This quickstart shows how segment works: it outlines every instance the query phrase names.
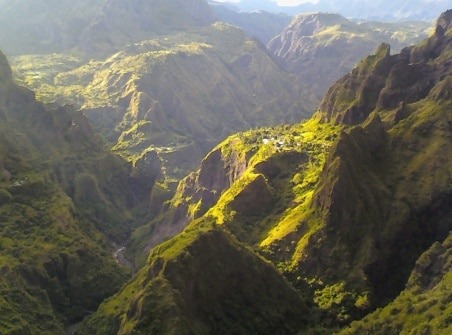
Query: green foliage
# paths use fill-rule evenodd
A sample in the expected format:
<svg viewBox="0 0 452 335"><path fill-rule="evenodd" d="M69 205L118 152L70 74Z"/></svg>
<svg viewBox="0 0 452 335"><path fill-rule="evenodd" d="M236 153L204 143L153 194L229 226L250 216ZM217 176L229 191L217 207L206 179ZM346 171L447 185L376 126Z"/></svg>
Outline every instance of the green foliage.
<svg viewBox="0 0 452 335"><path fill-rule="evenodd" d="M0 311L2 316L0 323L0 331L4 334L44 334L48 335L62 333L63 331L61 324L55 317L52 311L46 292L36 287L27 286L19 277L15 277L12 281L4 278L8 275L4 267L2 277L0 281Z"/></svg>
<svg viewBox="0 0 452 335"><path fill-rule="evenodd" d="M366 333L377 334L448 334L452 329L452 320L450 316L452 312L450 288L452 284L451 267L452 262L451 251L451 236L443 244L435 243L418 261L405 290L392 302L386 306L365 317L363 320L352 323L349 328L344 330L339 334L361 334ZM420 286L419 278L428 283L427 286ZM428 269L436 268L434 271Z"/></svg>
<svg viewBox="0 0 452 335"><path fill-rule="evenodd" d="M137 245L142 246L149 235L161 240L194 219L181 233L152 249L146 265L117 294L108 299L80 326L79 334L231 334L264 334L329 333L398 294L415 260L426 247L450 230L451 143L447 73L440 74L445 58L425 59L438 69L427 85L435 87L420 101L407 90L406 115L396 118L400 110L385 110L383 90L389 94L398 82L393 65L406 59L391 56L385 44L331 90L318 117L297 125L255 129L230 137L203 160L200 170L184 179L168 206L168 216L155 214L156 220L136 231L135 237L144 232ZM82 118L61 110L53 114L35 103L31 93L5 82L0 85L11 100L0 107L14 107L2 117L9 123L1 124L0 140L17 134L18 141L1 141L0 269L6 298L0 299L0 308L6 319L0 325L5 332L37 332L34 322L41 317L43 332L62 328L63 323L78 320L126 280L126 273L113 262L105 236L120 240L131 231L136 206L141 204L129 181L139 186L146 156L157 151L160 157L198 146L201 140L211 141L264 118L266 124L275 123L278 111L288 111L294 105L261 100L247 117L240 111L249 96L266 97L268 92L285 91L288 87L281 76L262 77L262 63L269 65L264 72L280 73L250 39L243 39L234 27L218 23L209 28L196 29L196 42L191 31L136 44L104 61L92 62L58 77L57 85L67 86L71 78L78 78L73 99L80 97L97 126L102 125L120 153L133 163L133 170L103 150ZM419 259L405 290L394 302L343 331L395 333L405 330L419 334L450 331L450 240ZM227 88L230 78L238 78L243 95ZM419 59L439 38L417 51ZM222 68L219 72L204 73L205 68ZM19 308L21 299L34 310ZM25 96L25 105L13 99ZM29 105L36 105L30 120ZM333 121L357 126L333 125ZM45 137L36 135L46 128ZM212 94L221 100L209 100ZM207 151L207 145L196 153Z"/></svg>
<svg viewBox="0 0 452 335"><path fill-rule="evenodd" d="M57 108L36 102L33 93L2 77L0 93L1 118L0 127L0 288L1 292L0 307L0 332L7 334L61 334L65 325L81 320L88 312L96 309L100 302L119 288L130 274L115 262L108 237L119 239L131 232L130 222L132 208L138 203L131 200L132 188L129 178L131 167L110 153L106 152L83 116L68 108Z"/></svg>

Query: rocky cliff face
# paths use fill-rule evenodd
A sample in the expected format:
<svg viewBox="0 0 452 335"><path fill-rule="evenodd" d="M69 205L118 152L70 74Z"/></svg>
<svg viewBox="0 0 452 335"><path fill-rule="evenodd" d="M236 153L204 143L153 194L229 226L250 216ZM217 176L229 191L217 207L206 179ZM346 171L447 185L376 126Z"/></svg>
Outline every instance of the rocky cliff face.
<svg viewBox="0 0 452 335"><path fill-rule="evenodd" d="M0 53L0 80L3 82L5 82L12 79L12 72L10 67L4 54L2 53Z"/></svg>
<svg viewBox="0 0 452 335"><path fill-rule="evenodd" d="M449 204L451 177L451 163L444 155L450 156L450 100L444 92L445 86L449 85L451 74L447 59L451 49L451 27L444 28L440 23L448 20L440 19L437 31L433 36L418 46L403 51L400 55L389 56L388 46L382 46L375 55L362 62L355 70L332 87L326 96L320 110L325 120L346 124L360 125L341 135L332 150L313 202L324 214L325 228L312 236L311 245L306 248L298 266L302 273L314 271L315 276L328 273L328 268L335 267L336 271L329 274L334 278L343 270L350 282L361 283L371 288L377 303L393 297L401 290L417 257L435 240L443 241L451 227ZM398 69L409 66L410 81L406 79ZM419 52L425 56L418 58ZM450 16L450 11L443 16Z"/></svg>
<svg viewBox="0 0 452 335"><path fill-rule="evenodd" d="M405 49L399 54L391 56L389 45L384 44L380 46L375 55L363 61L348 75L343 78L336 84L332 86L324 99L320 108L326 120L334 118L336 122L340 122L348 124L354 124L362 122L375 109L392 109L398 106L402 108L404 104L414 102L425 98L435 91L434 87L443 91L444 78L448 77L450 72L449 65L444 61L450 51L450 37L447 32L449 25L447 18L450 12L446 12L439 20L435 34L419 46Z"/></svg>
<svg viewBox="0 0 452 335"><path fill-rule="evenodd" d="M140 259L147 255L150 249L165 240L174 236L183 230L189 222L202 216L210 208L216 203L223 191L229 188L235 181L241 177L246 170L248 162L246 152L242 151L242 147L234 149L227 153L223 153L220 146L212 150L202 161L199 170L190 174L179 182L175 194L167 206L160 206L159 212L153 215L154 217L149 224L142 227L133 234L131 246L136 253L137 263L142 263Z"/></svg>

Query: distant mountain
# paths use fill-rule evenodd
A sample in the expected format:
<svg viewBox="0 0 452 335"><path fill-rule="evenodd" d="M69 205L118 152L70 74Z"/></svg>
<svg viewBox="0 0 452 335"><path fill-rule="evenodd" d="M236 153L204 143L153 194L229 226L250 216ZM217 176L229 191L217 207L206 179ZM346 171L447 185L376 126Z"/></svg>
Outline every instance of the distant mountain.
<svg viewBox="0 0 452 335"><path fill-rule="evenodd" d="M292 21L280 34L276 36L268 43L267 48L284 68L298 77L301 82L308 84L319 99L325 94L329 86L342 76L349 72L361 58L374 51L380 43L389 43L394 52L398 52L404 47L414 44L426 37L431 24L420 22L388 23L367 22L357 23L349 20L337 14L314 13L312 14L301 14L295 17Z"/></svg>
<svg viewBox="0 0 452 335"><path fill-rule="evenodd" d="M451 4L446 0L378 0L374 1L368 0L320 0L316 3L307 3L292 7L278 6L275 1L267 0L263 1L259 0L243 0L232 4L240 11L244 11L248 12L253 11L264 10L276 13L285 13L291 15L296 15L305 12L323 12L338 13L348 18L383 21L406 20L424 20L428 21L433 20L442 12L450 8Z"/></svg>
<svg viewBox="0 0 452 335"><path fill-rule="evenodd" d="M230 10L236 10L244 12L253 12L264 11L276 13L281 12L281 13L285 11L279 6L278 6L276 2L269 0L258 0L260 1L252 0L242 0L237 2L220 2L222 4L226 4L230 5ZM212 0L211 3L219 3Z"/></svg>
<svg viewBox="0 0 452 335"><path fill-rule="evenodd" d="M160 216L146 228L140 228L133 237L137 240L169 229L176 223L185 221L186 229L152 250L142 271L116 295L100 306L99 310L82 323L80 334L96 330L100 334L135 332L145 334L155 332L226 334L232 329L245 333L266 334L268 329L285 334L308 333L329 334L345 329L349 323L392 301L388 307L351 326L352 333L372 332L425 331L446 334L450 328L447 312L450 308L450 232L452 228L452 171L451 92L452 10L440 16L434 35L415 46L403 49L400 54L391 55L389 45L384 44L329 89L316 116L300 124L255 129L233 135L210 152L197 170L182 180L174 197ZM268 268L261 265L262 258L272 263ZM427 320L439 321L427 326ZM296 311L296 319L288 310ZM400 312L406 319L397 318Z"/></svg>
<svg viewBox="0 0 452 335"><path fill-rule="evenodd" d="M80 49L89 53L93 50L98 50L102 52L106 50L115 50L129 44L147 39L154 36L182 31L191 27L197 26L210 25L213 21L213 14L210 8L204 0L174 0L170 1L164 0L131 0L127 1L121 0L108 0L103 3L94 19L89 25L86 30L82 32L77 47Z"/></svg>
<svg viewBox="0 0 452 335"><path fill-rule="evenodd" d="M158 0L145 1L141 0L126 1L122 0L83 0L75 2L67 0L59 1L54 0L46 1L24 0L0 0L0 44L8 55L42 53L65 52L70 50L83 51L89 55L96 54L106 54L131 43L161 34L180 31L193 26L207 25L212 23L213 17L212 11L204 0L174 0L170 1Z"/></svg>
<svg viewBox="0 0 452 335"><path fill-rule="evenodd" d="M242 29L251 37L257 38L261 42L266 45L270 40L272 38L277 35L290 23L291 19L290 15L279 13L273 13L264 11L250 12L238 12L219 3L217 4L212 4L212 8L215 14L215 18L218 20L229 23Z"/></svg>
<svg viewBox="0 0 452 335"><path fill-rule="evenodd" d="M96 16L98 10L104 1L100 0L82 0L78 1L62 0L37 1L31 0L0 0L0 46L6 54L11 55L37 53L48 53L59 52L73 48L79 41L80 34Z"/></svg>

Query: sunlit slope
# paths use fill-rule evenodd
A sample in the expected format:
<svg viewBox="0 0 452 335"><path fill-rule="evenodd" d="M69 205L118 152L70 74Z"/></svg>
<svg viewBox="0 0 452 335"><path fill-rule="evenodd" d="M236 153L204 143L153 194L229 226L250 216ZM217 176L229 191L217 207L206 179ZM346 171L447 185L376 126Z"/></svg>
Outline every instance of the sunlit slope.
<svg viewBox="0 0 452 335"><path fill-rule="evenodd" d="M235 240L229 233L213 227L214 223L204 221L170 241L153 250L145 268L137 274L133 280L116 295L102 304L98 311L84 322L77 334L148 334L152 333L165 334L251 334L294 334L306 324L306 305L299 295L271 264L266 262Z"/></svg>

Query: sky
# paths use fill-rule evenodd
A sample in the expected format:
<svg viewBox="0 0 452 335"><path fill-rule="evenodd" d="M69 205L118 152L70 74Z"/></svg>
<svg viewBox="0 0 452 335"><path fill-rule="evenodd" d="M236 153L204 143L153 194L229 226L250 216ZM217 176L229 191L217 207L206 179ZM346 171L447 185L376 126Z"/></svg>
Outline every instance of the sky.
<svg viewBox="0 0 452 335"><path fill-rule="evenodd" d="M311 2L315 3L319 1L316 0L273 0L271 1L276 2L281 6L294 6L298 5L302 3ZM218 0L216 1L223 2L227 1L230 2L238 2L241 0Z"/></svg>

